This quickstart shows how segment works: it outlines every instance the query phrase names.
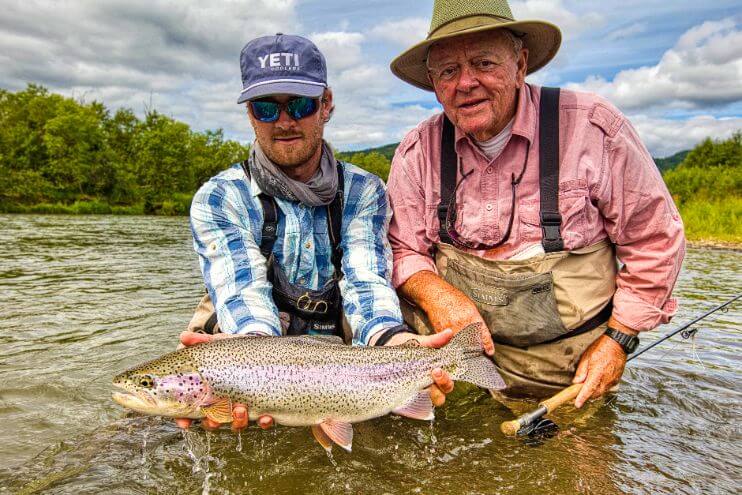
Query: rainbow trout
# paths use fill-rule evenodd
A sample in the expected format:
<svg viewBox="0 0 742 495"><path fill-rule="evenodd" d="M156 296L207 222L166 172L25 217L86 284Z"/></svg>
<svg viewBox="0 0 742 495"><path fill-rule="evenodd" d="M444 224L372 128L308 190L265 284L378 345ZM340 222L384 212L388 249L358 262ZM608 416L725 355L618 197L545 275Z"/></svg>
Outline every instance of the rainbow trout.
<svg viewBox="0 0 742 495"><path fill-rule="evenodd" d="M443 349L433 349L412 345L385 347L346 346L339 338L311 336L279 337L239 337L222 339L181 349L133 368L115 377L113 384L124 391L113 395L115 401L126 407L145 414L196 419L206 417L221 423L232 421L232 403L247 404L250 419L254 420L263 415L271 415L276 423L289 426L311 426L315 438L328 450L333 442L350 451L352 443L352 424L391 413L422 420L433 420L433 406L426 388L432 384L431 370L438 367L448 371L454 380L461 380L490 389L502 389L505 385L492 361L484 355L477 327L471 325L458 333Z"/></svg>

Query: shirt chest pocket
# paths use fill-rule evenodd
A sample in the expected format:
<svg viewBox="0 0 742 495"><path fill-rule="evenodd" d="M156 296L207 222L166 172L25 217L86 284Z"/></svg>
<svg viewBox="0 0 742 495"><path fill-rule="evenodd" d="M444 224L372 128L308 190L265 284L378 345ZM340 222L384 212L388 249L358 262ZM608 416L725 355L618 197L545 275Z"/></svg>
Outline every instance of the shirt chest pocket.
<svg viewBox="0 0 742 495"><path fill-rule="evenodd" d="M589 206L589 195L586 182L581 179L559 183L559 208L562 219L561 233L567 249L573 249L584 247L587 241L586 224L586 210ZM521 241L532 242L537 242L541 240L542 232L540 221L540 203L534 199L521 202L518 206L519 232Z"/></svg>

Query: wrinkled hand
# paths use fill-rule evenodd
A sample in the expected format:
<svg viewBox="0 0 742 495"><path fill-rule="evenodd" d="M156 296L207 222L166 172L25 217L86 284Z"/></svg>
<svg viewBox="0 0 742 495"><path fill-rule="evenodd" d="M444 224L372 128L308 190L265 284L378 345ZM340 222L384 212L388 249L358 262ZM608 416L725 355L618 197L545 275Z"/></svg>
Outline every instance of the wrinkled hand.
<svg viewBox="0 0 742 495"><path fill-rule="evenodd" d="M400 333L393 336L385 345L390 346L397 345L401 345L411 340L416 340L421 347L439 348L444 346L450 341L454 334L449 328L439 333L431 335L423 336L411 333ZM432 371L432 376L434 383L428 388L432 403L437 407L444 405L446 395L454 390L454 383L449 374L440 368L437 368Z"/></svg>
<svg viewBox="0 0 742 495"><path fill-rule="evenodd" d="M440 311L434 311L427 314L432 326L435 331L440 333L448 329L452 329L456 333L471 324L478 324L481 335L481 340L485 353L490 356L494 356L494 344L492 340L491 333L478 310L471 301L465 300L456 305L450 306Z"/></svg>
<svg viewBox="0 0 742 495"><path fill-rule="evenodd" d="M575 400L575 407L580 408L589 399L598 398L619 382L625 367L627 356L619 344L609 337L604 335L591 344L583 354L577 368L573 383L584 383L583 387Z"/></svg>
<svg viewBox="0 0 742 495"><path fill-rule="evenodd" d="M186 331L181 333L178 349L223 338L239 337L239 335L225 334L221 334L211 335ZM240 431L246 427L248 423L248 415L247 406L239 403L234 403L232 410L233 421L231 425L232 431ZM267 415L262 415L257 421L259 426L263 429L269 429L273 424L273 418ZM201 423L203 428L209 430L213 430L218 428L223 425L208 418L203 418ZM188 418L178 418L174 420L180 428L187 429L191 426L192 420Z"/></svg>

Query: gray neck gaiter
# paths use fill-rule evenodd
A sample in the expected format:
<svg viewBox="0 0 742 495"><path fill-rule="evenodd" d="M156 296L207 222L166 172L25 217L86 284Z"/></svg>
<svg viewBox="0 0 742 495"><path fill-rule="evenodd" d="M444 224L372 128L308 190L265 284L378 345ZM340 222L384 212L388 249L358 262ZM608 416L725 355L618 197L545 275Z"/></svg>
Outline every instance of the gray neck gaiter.
<svg viewBox="0 0 742 495"><path fill-rule="evenodd" d="M322 142L322 152L319 169L307 183L294 180L289 177L265 155L256 140L252 147L248 163L250 172L263 193L286 200L299 202L309 206L329 205L333 200L338 188L337 165L335 158L331 149L325 141Z"/></svg>

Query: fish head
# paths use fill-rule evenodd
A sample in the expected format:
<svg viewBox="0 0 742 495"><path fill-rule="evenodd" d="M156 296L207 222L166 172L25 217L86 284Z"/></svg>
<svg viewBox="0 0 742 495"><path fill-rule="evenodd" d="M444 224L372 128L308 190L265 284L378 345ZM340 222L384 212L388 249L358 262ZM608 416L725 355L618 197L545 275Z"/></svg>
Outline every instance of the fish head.
<svg viewBox="0 0 742 495"><path fill-rule="evenodd" d="M210 390L208 384L192 361L188 352L184 349L137 366L115 376L112 384L123 391L113 393L113 400L126 408L145 414L178 418L190 418L195 419L204 417L201 406L210 400Z"/></svg>

